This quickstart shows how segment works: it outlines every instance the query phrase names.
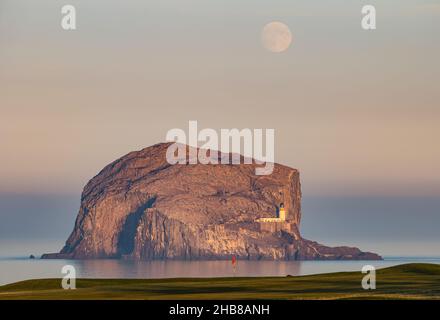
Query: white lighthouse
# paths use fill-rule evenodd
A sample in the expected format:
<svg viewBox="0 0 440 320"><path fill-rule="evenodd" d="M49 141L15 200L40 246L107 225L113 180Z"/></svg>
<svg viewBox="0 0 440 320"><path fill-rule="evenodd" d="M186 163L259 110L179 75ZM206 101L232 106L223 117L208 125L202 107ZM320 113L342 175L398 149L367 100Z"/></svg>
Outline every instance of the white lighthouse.
<svg viewBox="0 0 440 320"><path fill-rule="evenodd" d="M277 217L267 218L260 218L255 221L259 222L265 222L280 223L286 222L286 214L285 210L284 205L285 204L281 203L278 210L278 215Z"/></svg>
<svg viewBox="0 0 440 320"><path fill-rule="evenodd" d="M284 203L281 203L279 209L279 218L281 221L285 221L286 219L286 215L284 205Z"/></svg>

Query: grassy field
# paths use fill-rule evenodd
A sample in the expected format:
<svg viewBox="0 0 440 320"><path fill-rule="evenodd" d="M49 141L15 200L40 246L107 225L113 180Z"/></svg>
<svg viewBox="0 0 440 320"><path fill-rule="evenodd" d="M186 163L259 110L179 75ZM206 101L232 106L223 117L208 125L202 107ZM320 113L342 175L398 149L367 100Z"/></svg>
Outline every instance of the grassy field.
<svg viewBox="0 0 440 320"><path fill-rule="evenodd" d="M362 290L361 281L364 275L360 272L345 272L305 276L269 277L215 278L183 278L161 279L77 279L77 290L62 290L60 279L29 280L11 284L0 287L0 299L172 299L342 299L440 299L440 265L430 264L406 264L377 270L377 290Z"/></svg>

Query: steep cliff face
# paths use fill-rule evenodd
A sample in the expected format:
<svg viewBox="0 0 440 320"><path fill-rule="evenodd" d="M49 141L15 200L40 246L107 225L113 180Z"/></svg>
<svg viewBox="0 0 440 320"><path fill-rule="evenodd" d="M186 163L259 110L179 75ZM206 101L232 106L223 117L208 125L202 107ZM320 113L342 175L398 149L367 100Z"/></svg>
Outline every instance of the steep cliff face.
<svg viewBox="0 0 440 320"><path fill-rule="evenodd" d="M42 258L76 258L175 259L218 259L229 258L233 255L246 259L381 259L376 254L362 252L356 248L344 247L330 248L302 238L299 231L301 216L301 193L299 171L276 163L273 173L267 176L255 176L255 164L227 165L185 165L181 164L171 165L166 161L166 150L170 144L158 144L140 151L130 153L107 166L87 184L83 191L80 210L72 233L59 254L46 254ZM283 229L272 232L262 230L256 219L263 217L275 217L277 208L282 201L285 205L286 219Z"/></svg>

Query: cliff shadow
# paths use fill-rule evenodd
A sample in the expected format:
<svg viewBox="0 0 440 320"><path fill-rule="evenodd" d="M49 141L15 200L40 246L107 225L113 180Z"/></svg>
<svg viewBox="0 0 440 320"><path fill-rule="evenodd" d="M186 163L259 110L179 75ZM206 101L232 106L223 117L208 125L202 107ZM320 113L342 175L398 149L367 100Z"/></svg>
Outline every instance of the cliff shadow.
<svg viewBox="0 0 440 320"><path fill-rule="evenodd" d="M152 197L145 203L140 206L134 211L128 214L118 238L117 248L119 256L128 255L132 253L134 249L134 243L137 227L143 214L145 210L152 207L156 201L156 197Z"/></svg>

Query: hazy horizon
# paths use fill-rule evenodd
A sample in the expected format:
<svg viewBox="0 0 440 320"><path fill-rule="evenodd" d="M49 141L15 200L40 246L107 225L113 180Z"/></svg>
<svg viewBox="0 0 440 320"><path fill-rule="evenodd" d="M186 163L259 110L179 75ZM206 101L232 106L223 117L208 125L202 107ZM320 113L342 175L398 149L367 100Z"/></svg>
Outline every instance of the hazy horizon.
<svg viewBox="0 0 440 320"><path fill-rule="evenodd" d="M363 250L375 252L385 256L413 257L417 256L432 257L439 257L440 235L437 230L440 223L440 199L435 197L312 197L303 195L302 218L300 229L303 237L326 245L337 246L343 245L359 247ZM80 194L73 195L34 195L30 196L16 195L0 195L0 213L2 220L0 227L0 256L25 256L59 251L62 247L73 229L74 224L80 205Z"/></svg>

